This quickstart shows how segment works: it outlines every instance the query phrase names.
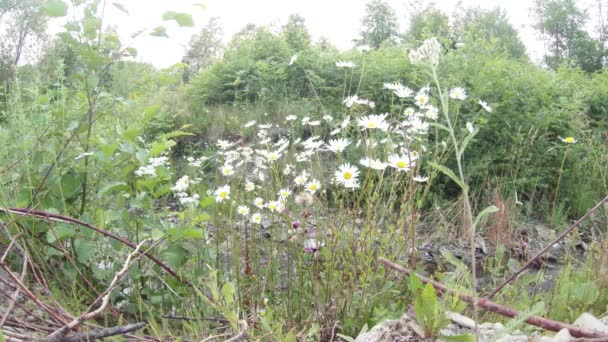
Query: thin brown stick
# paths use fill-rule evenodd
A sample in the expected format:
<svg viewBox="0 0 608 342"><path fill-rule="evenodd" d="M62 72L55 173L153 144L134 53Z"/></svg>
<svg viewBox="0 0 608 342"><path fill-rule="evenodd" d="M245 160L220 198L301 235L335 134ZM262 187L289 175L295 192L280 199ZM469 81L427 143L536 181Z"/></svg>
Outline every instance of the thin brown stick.
<svg viewBox="0 0 608 342"><path fill-rule="evenodd" d="M491 301L487 299L475 297L459 293L448 289L443 285L428 278L419 275L401 266L383 258L379 258L379 261L387 267L407 275L414 274L424 283L430 283L437 290L438 294L442 295L447 293L469 303L477 303L478 307L504 316L512 318L520 316L521 318L521 313L515 310ZM557 332L563 329L568 329L571 335L575 337L592 338L603 338L608 339L608 335L598 332L592 331L565 323L548 319L538 316L530 316L525 321L526 323L537 326L546 330Z"/></svg>
<svg viewBox="0 0 608 342"><path fill-rule="evenodd" d="M63 341L69 331L82 324L86 321L97 317L103 313L110 301L110 296L112 292L119 284L126 274L132 264L130 260L137 256L137 258L143 256L139 252L145 243L149 242L151 240L143 240L138 244L133 252L129 254L122 268L114 277L110 284L100 297L93 302L85 312L61 328L57 330L45 338L45 342L56 342ZM95 310L91 311L94 305L101 300L101 305Z"/></svg>
<svg viewBox="0 0 608 342"><path fill-rule="evenodd" d="M501 283L493 292L488 295L488 299L492 299L496 294L510 282L518 276L531 265L541 256L547 252L551 247L561 240L579 225L594 212L605 202L608 201L608 196L607 196L598 203L584 215L580 218L567 229L558 236L540 251L518 270Z"/></svg>
<svg viewBox="0 0 608 342"><path fill-rule="evenodd" d="M242 320L240 321L239 322L239 328L241 329L240 333L225 341L226 342L235 342L244 340L248 340L247 330L248 326L246 321Z"/></svg>

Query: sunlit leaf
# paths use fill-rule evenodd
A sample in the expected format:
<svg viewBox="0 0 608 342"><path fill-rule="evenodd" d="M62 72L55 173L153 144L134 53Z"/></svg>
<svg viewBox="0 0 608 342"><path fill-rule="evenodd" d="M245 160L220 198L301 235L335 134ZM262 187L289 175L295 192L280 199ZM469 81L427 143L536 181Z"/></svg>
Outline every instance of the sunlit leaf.
<svg viewBox="0 0 608 342"><path fill-rule="evenodd" d="M159 37L163 37L167 38L170 36L168 36L166 28L163 26L159 26L155 28L154 28L152 32L149 34L152 36Z"/></svg>
<svg viewBox="0 0 608 342"><path fill-rule="evenodd" d="M176 22L179 26L186 27L192 27L194 26L194 22L191 15L190 14L171 11L168 11L163 14L163 20L168 21L172 20Z"/></svg>
<svg viewBox="0 0 608 342"><path fill-rule="evenodd" d="M463 191L467 191L468 193L468 186L461 180L456 175L453 171L442 165L438 164L434 162L429 162L429 165L438 170L450 178L460 186Z"/></svg>
<svg viewBox="0 0 608 342"><path fill-rule="evenodd" d="M52 17L62 17L67 15L68 10L68 6L64 1L60 0L47 0L45 5L44 8L44 12L47 16Z"/></svg>

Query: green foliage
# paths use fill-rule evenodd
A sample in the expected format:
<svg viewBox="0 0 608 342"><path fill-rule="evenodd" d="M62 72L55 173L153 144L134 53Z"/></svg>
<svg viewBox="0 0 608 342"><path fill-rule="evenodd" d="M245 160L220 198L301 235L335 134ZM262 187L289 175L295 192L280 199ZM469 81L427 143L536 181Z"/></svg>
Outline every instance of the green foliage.
<svg viewBox="0 0 608 342"><path fill-rule="evenodd" d="M361 22L362 30L360 33L360 38L356 40L356 41L359 46L366 45L372 48L379 48L383 43L392 44L396 42L398 29L397 17L394 10L386 0L372 0L366 4L366 12Z"/></svg>
<svg viewBox="0 0 608 342"><path fill-rule="evenodd" d="M410 284L413 294L413 306L416 316L417 321L424 330L426 338L434 338L439 336L440 330L449 324L449 320L444 316L438 300L435 288L428 282L425 287L416 275L412 273L410 276Z"/></svg>

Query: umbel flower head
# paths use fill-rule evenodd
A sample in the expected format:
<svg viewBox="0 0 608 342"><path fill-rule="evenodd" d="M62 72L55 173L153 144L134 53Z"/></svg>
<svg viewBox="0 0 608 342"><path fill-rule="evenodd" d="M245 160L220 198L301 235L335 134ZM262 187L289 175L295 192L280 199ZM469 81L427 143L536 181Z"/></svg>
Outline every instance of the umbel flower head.
<svg viewBox="0 0 608 342"><path fill-rule="evenodd" d="M428 63L433 66L435 66L438 64L441 51L441 46L435 37L423 41L425 42L418 49L410 51L409 56L411 64L421 64Z"/></svg>

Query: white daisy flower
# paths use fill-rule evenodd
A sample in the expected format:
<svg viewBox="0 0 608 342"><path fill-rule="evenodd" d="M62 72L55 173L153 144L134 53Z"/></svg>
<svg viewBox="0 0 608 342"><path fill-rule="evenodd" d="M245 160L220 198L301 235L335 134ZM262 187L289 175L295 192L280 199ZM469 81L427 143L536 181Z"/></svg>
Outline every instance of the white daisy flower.
<svg viewBox="0 0 608 342"><path fill-rule="evenodd" d="M285 200L293 193L287 188L282 188L278 193L281 199Z"/></svg>
<svg viewBox="0 0 608 342"><path fill-rule="evenodd" d="M246 206L244 205L240 205L239 207L238 205L237 211L239 214L246 217L250 213L250 209Z"/></svg>
<svg viewBox="0 0 608 342"><path fill-rule="evenodd" d="M418 176L413 177L413 180L416 182L424 183L425 182L428 180L428 177L418 175Z"/></svg>
<svg viewBox="0 0 608 342"><path fill-rule="evenodd" d="M456 88L452 88L449 92L449 97L453 99L461 100L465 100L467 97L467 95L465 89L461 87L454 87Z"/></svg>
<svg viewBox="0 0 608 342"><path fill-rule="evenodd" d="M348 188L356 188L359 186L358 181L359 170L355 167L347 163L341 165L335 173L335 182Z"/></svg>
<svg viewBox="0 0 608 342"><path fill-rule="evenodd" d="M414 160L410 160L410 158L407 154L403 155L391 154L393 155L389 155L388 159L388 163L391 167L395 168L399 171L409 171L412 166L414 166L414 164L415 158L411 158Z"/></svg>
<svg viewBox="0 0 608 342"><path fill-rule="evenodd" d="M297 116L295 115L289 115L285 117L285 120L288 121L293 121L297 119Z"/></svg>
<svg viewBox="0 0 608 342"><path fill-rule="evenodd" d="M214 192L215 196L216 202L221 203L226 200L231 198L230 197L230 187L229 185L225 185L220 187Z"/></svg>
<svg viewBox="0 0 608 342"><path fill-rule="evenodd" d="M484 100L479 99L478 103L482 108L488 112L492 112L493 110L493 108L488 105L487 102L483 101Z"/></svg>
<svg viewBox="0 0 608 342"><path fill-rule="evenodd" d="M233 166L229 164L226 164L219 168L223 176L231 176L234 174L234 170Z"/></svg>
<svg viewBox="0 0 608 342"><path fill-rule="evenodd" d="M319 181L315 179L313 179L307 184L306 185L306 191L311 192L309 193L313 194L322 187Z"/></svg>
<svg viewBox="0 0 608 342"><path fill-rule="evenodd" d="M257 208L262 209L265 207L263 198L258 197L254 199L253 203Z"/></svg>
<svg viewBox="0 0 608 342"><path fill-rule="evenodd" d="M341 138L337 139L333 139L329 141L326 146L326 149L335 153L343 152L345 149L350 143L347 139Z"/></svg>
<svg viewBox="0 0 608 342"><path fill-rule="evenodd" d="M249 181L247 181L245 185L245 190L246 192L250 192L254 190L255 188L255 184L253 182Z"/></svg>
<svg viewBox="0 0 608 342"><path fill-rule="evenodd" d="M356 65L352 62L348 61L343 61L339 60L336 62L336 66L340 68L354 68L355 66Z"/></svg>
<svg viewBox="0 0 608 342"><path fill-rule="evenodd" d="M419 107L425 107L427 104L428 106L429 98L429 97L427 93L423 92L420 92L415 96L414 101L415 99L415 104Z"/></svg>
<svg viewBox="0 0 608 342"><path fill-rule="evenodd" d="M251 215L251 222L256 224L260 224L262 220L262 217L260 213L255 213Z"/></svg>
<svg viewBox="0 0 608 342"><path fill-rule="evenodd" d="M374 115L373 114L367 116L361 117L357 119L358 125L363 129L380 129L384 131L388 130L388 124L385 120L388 114Z"/></svg>
<svg viewBox="0 0 608 342"><path fill-rule="evenodd" d="M251 127L256 124L256 121L254 120L252 120L248 122L242 127L247 128Z"/></svg>
<svg viewBox="0 0 608 342"><path fill-rule="evenodd" d="M360 160L360 164L368 168L370 168L376 170L384 170L387 166L387 164L379 160L375 159L368 158L364 158Z"/></svg>

